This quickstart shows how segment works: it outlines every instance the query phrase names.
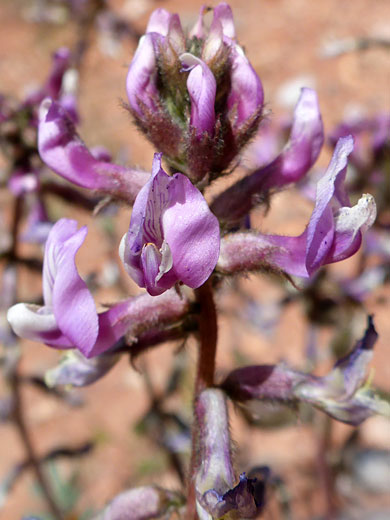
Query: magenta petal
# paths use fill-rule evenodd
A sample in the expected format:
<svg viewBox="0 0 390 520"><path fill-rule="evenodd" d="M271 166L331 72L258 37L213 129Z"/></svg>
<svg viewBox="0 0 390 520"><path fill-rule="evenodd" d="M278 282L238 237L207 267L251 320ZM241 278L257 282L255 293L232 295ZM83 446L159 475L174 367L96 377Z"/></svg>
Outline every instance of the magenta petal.
<svg viewBox="0 0 390 520"><path fill-rule="evenodd" d="M216 218L211 212L203 196L187 177L181 174L176 174L172 177L168 176L161 167L161 154L155 154L152 177L140 192L135 202L128 232L123 239L120 248L120 255L130 276L142 287L146 287L150 294L156 295L173 286L176 282L181 281L193 288L198 287L209 277L217 262L219 251L219 224Z"/></svg>
<svg viewBox="0 0 390 520"><path fill-rule="evenodd" d="M240 125L257 112L263 105L264 96L262 84L258 76L239 45L231 45L232 53L231 91L228 97L227 104L229 109L236 111L236 115L234 125Z"/></svg>
<svg viewBox="0 0 390 520"><path fill-rule="evenodd" d="M234 222L243 218L252 208L254 196L275 187L280 187L299 180L309 171L319 155L323 142L323 127L316 94L312 89L303 88L294 113L294 118L290 138L283 151L268 165L257 170L232 186L216 198L212 205L213 212L221 219Z"/></svg>
<svg viewBox="0 0 390 520"><path fill-rule="evenodd" d="M139 116L142 116L142 108L140 102L150 109L155 109L155 104L154 99L157 99L158 95L156 84L156 73L157 69L153 43L153 36L150 34L145 34L140 40L135 54L129 68L126 81L126 88L130 106Z"/></svg>
<svg viewBox="0 0 390 520"><path fill-rule="evenodd" d="M38 147L42 160L59 175L79 186L90 189L103 191L119 197L126 198L130 203L134 200L139 190L147 180L149 176L144 172L135 171L104 161L95 159L78 136L72 121L63 107L58 103L47 99L42 102L40 113L40 119L38 131Z"/></svg>
<svg viewBox="0 0 390 520"><path fill-rule="evenodd" d="M230 39L235 39L235 30L232 10L230 6L224 2L219 3L214 9L214 13L213 22L218 22L221 24L224 36Z"/></svg>
<svg viewBox="0 0 390 520"><path fill-rule="evenodd" d="M197 135L200 136L206 131L211 137L214 133L215 117L215 112L214 108L216 92L216 81L212 72L203 61L189 53L185 53L180 56L181 62L186 69L191 69L187 79L187 87L191 101L191 114L190 123L196 130Z"/></svg>
<svg viewBox="0 0 390 520"><path fill-rule="evenodd" d="M87 355L94 345L98 335L98 318L93 298L86 285L79 275L75 263L75 255L84 241L88 229L84 227L62 242L57 245L53 252L53 259L56 264L56 272L54 280L52 300L53 311L60 329L81 352ZM51 235L56 237L55 232L65 228L71 229L77 226L76 222L62 219L53 228Z"/></svg>
<svg viewBox="0 0 390 520"><path fill-rule="evenodd" d="M350 135L349 137L340 139L336 147L327 171L320 180L317 185L316 202L307 230L306 265L307 272L310 275L320 267L325 261L327 255L333 243L334 231L335 224L331 202L334 197L339 204L349 204L348 198L344 189L343 183L345 179L346 170L348 162L348 156L351 152L353 148L353 140Z"/></svg>
<svg viewBox="0 0 390 520"><path fill-rule="evenodd" d="M173 268L180 280L190 287L195 288L203 284L211 274L217 262L219 254L220 233L218 220L211 212L205 199L198 189L183 175L178 173L174 175L173 179L170 185L170 206L163 212L162 221L165 239L171 250L173 261Z"/></svg>

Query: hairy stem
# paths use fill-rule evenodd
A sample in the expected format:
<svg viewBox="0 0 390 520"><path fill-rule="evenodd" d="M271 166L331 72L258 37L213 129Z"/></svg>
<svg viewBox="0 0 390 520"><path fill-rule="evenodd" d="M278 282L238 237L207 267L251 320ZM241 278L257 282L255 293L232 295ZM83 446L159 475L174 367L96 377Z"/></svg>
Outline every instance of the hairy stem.
<svg viewBox="0 0 390 520"><path fill-rule="evenodd" d="M195 383L195 387L194 404L200 394L205 388L214 386L214 381L217 341L217 312L215 304L211 280L209 279L206 283L199 288L195 290L196 301L199 305L200 310L199 319L199 347L198 362ZM196 503L195 478L199 463L198 460L198 428L195 420L193 425L192 436L192 449L188 480L187 509L186 519L190 520L197 520Z"/></svg>

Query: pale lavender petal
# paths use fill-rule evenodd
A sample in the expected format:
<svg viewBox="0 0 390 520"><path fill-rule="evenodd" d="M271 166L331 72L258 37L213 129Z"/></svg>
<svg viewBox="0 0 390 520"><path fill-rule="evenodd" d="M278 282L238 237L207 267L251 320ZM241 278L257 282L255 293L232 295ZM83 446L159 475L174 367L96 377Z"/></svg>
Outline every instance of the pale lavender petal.
<svg viewBox="0 0 390 520"><path fill-rule="evenodd" d="M140 102L150 109L155 109L158 97L158 93L156 83L156 78L157 70L155 54L153 43L153 36L150 34L145 34L140 40L135 54L129 68L126 81L126 87L129 104L135 113L142 117L143 111Z"/></svg>
<svg viewBox="0 0 390 520"><path fill-rule="evenodd" d="M205 199L198 189L192 184L188 178L181 174L175 174L169 186L170 194L170 204L164 212L162 218L165 239L171 251L173 260L173 269L181 281L192 288L196 288L203 284L211 274L217 262L219 254L220 233L218 220L211 212Z"/></svg>
<svg viewBox="0 0 390 520"><path fill-rule="evenodd" d="M231 89L227 102L228 109L234 113L233 126L239 126L244 123L252 116L261 110L264 98L263 88L260 79L249 62L240 46L235 45L231 47L232 51Z"/></svg>
<svg viewBox="0 0 390 520"><path fill-rule="evenodd" d="M107 374L120 359L120 355L105 355L97 356L92 359L88 359L76 350L71 350L60 360L59 364L45 373L45 382L49 388L61 385L70 385L78 387L82 387L87 386L95 382Z"/></svg>
<svg viewBox="0 0 390 520"><path fill-rule="evenodd" d="M215 112L214 108L216 92L216 81L212 72L203 61L189 53L184 53L179 57L186 70L191 69L187 79L187 87L191 101L191 112L190 123L196 129L196 133L200 138L205 131L211 136L213 135L215 122Z"/></svg>
<svg viewBox="0 0 390 520"><path fill-rule="evenodd" d="M60 104L45 99L41 106L38 133L38 144L39 152L43 161L58 174L77 185L89 189L102 191L127 200L129 203L133 202L138 192L148 179L150 175L145 172L133 170L101 160L95 159L78 136L73 123L66 111Z"/></svg>
<svg viewBox="0 0 390 520"><path fill-rule="evenodd" d="M146 30L146 33L154 32L163 35L161 36L165 36L168 34L169 26L170 21L173 15L170 12L163 8L157 8L151 13Z"/></svg>
<svg viewBox="0 0 390 520"><path fill-rule="evenodd" d="M335 228L334 237L331 249L328 254L325 263L331 263L340 261L353 255L360 247L362 240L362 233L372 226L376 217L376 206L374 198L369 194L364 194L359 200L355 206L351 207L342 207L335 216Z"/></svg>
<svg viewBox="0 0 390 520"><path fill-rule="evenodd" d="M189 38L191 39L195 37L199 39L204 39L205 37L205 31L204 22L203 18L208 9L205 5L201 5L200 12L197 20L193 27L189 32Z"/></svg>
<svg viewBox="0 0 390 520"><path fill-rule="evenodd" d="M235 39L235 29L232 10L230 6L224 2L219 3L214 9L214 15L213 22L217 21L221 24L223 31L224 36L230 39Z"/></svg>
<svg viewBox="0 0 390 520"><path fill-rule="evenodd" d="M193 288L200 286L209 277L217 262L219 251L219 225L217 219L211 213L203 196L183 174L176 174L172 177L168 176L161 167L161 154L155 154L152 177L140 192L134 204L129 230L121 242L120 255L129 274L141 287L146 287L150 294L158 295L179 281Z"/></svg>
<svg viewBox="0 0 390 520"><path fill-rule="evenodd" d="M243 218L252 208L256 199L256 195L275 187L280 187L299 180L307 173L317 159L323 144L323 127L316 94L312 89L303 88L294 113L294 118L289 140L281 154L268 165L257 170L250 175L239 181L216 198L212 205L213 212L221 219L227 221L237 221Z"/></svg>
<svg viewBox="0 0 390 520"><path fill-rule="evenodd" d="M154 519L156 520L166 518L166 514L173 511L173 506L177 506L183 502L182 497L178 494L163 489L157 486L145 486L127 490L117 495L102 513L93 518L93 520L143 520Z"/></svg>
<svg viewBox="0 0 390 520"><path fill-rule="evenodd" d="M43 296L45 305L52 308L54 285L58 269L58 259L61 253L61 250L64 244L69 239L77 232L77 221L66 219L61 219L55 223L48 237L45 247L45 251L43 265ZM85 238L87 231L86 227L80 230L80 246Z"/></svg>
<svg viewBox="0 0 390 520"><path fill-rule="evenodd" d="M79 275L75 263L75 255L85 239L88 228L84 227L77 231L77 222L62 219L53 227L50 237L49 245L45 252L45 257L50 254L50 265L46 262L44 272L49 271L54 280L52 296L52 302L53 312L56 318L58 326L64 335L80 350L87 356L94 345L98 335L98 316L93 298L85 283ZM63 240L67 233L72 235Z"/></svg>

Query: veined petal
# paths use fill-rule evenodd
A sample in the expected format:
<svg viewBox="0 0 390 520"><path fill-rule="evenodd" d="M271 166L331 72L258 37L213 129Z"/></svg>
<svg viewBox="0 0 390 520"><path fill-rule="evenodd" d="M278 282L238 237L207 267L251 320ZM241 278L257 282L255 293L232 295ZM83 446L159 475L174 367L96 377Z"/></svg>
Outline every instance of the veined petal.
<svg viewBox="0 0 390 520"><path fill-rule="evenodd" d="M212 72L203 61L189 53L184 53L179 57L186 70L190 70L187 80L187 87L191 101L191 112L190 123L196 130L197 135L200 137L206 131L211 137L214 133L215 117L215 113L214 108L216 92L216 81Z"/></svg>
<svg viewBox="0 0 390 520"><path fill-rule="evenodd" d="M128 273L141 287L145 287L144 275L140 262L143 245L147 242L156 243L158 250L163 242L163 237L160 220L162 212L167 204L169 196L167 186L171 178L167 175L161 167L161 162L162 154L155 154L153 162L152 173L149 180L140 191L134 203L128 232L123 238L119 249L119 253L122 260Z"/></svg>
<svg viewBox="0 0 390 520"><path fill-rule="evenodd" d="M152 176L149 181L140 192L135 202L128 232L122 240L120 248L120 255L129 274L141 287L146 287L150 294L160 294L165 290L173 286L176 282L181 281L193 288L199 287L210 275L216 264L219 252L219 222L211 212L203 196L187 177L181 174L176 174L172 177L166 174L161 167L161 154L155 154Z"/></svg>
<svg viewBox="0 0 390 520"><path fill-rule="evenodd" d="M218 220L211 212L206 201L200 192L185 175L177 173L173 177L169 186L170 198L169 206L165 210L162 216L162 222L164 237L171 250L173 262L173 268L179 279L187 285L193 288L199 287L206 281L212 272L217 262L219 254L220 233Z"/></svg>
<svg viewBox="0 0 390 520"><path fill-rule="evenodd" d="M150 176L145 172L128 169L105 161L95 159L83 143L77 134L74 125L67 112L59 103L47 99L42 102L40 110L40 120L38 130L38 145L40 156L45 163L58 174L77 185L89 189L102 191L127 200L132 203L138 192Z"/></svg>

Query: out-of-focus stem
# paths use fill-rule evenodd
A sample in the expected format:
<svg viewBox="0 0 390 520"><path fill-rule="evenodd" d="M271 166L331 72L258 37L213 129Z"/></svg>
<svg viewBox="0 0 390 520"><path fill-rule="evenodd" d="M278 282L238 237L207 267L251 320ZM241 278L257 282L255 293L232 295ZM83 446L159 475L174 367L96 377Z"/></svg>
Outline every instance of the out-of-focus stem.
<svg viewBox="0 0 390 520"><path fill-rule="evenodd" d="M318 414L319 427L317 431L318 439L318 453L317 462L321 486L324 495L325 515L326 520L332 520L336 517L337 509L333 472L328 459L331 442L332 420L329 416Z"/></svg>
<svg viewBox="0 0 390 520"><path fill-rule="evenodd" d="M23 444L26 451L28 464L32 467L38 482L41 488L49 509L53 516L57 520L63 520L63 516L61 511L57 505L49 485L42 470L39 460L35 452L28 430L25 420L23 410L23 404L20 385L20 378L18 370L18 366L15 366L13 373L10 376L10 383L14 400L14 405L13 416L14 422L18 430Z"/></svg>
<svg viewBox="0 0 390 520"><path fill-rule="evenodd" d="M199 395L205 388L212 387L214 383L215 366L217 343L217 314L211 281L210 279L195 291L196 300L199 306L200 311L199 318L199 345L198 362L195 383L195 387L194 404ZM192 431L192 448L190 465L188 478L187 511L186 519L190 520L197 520L196 504L195 478L198 467L198 426L195 418Z"/></svg>

